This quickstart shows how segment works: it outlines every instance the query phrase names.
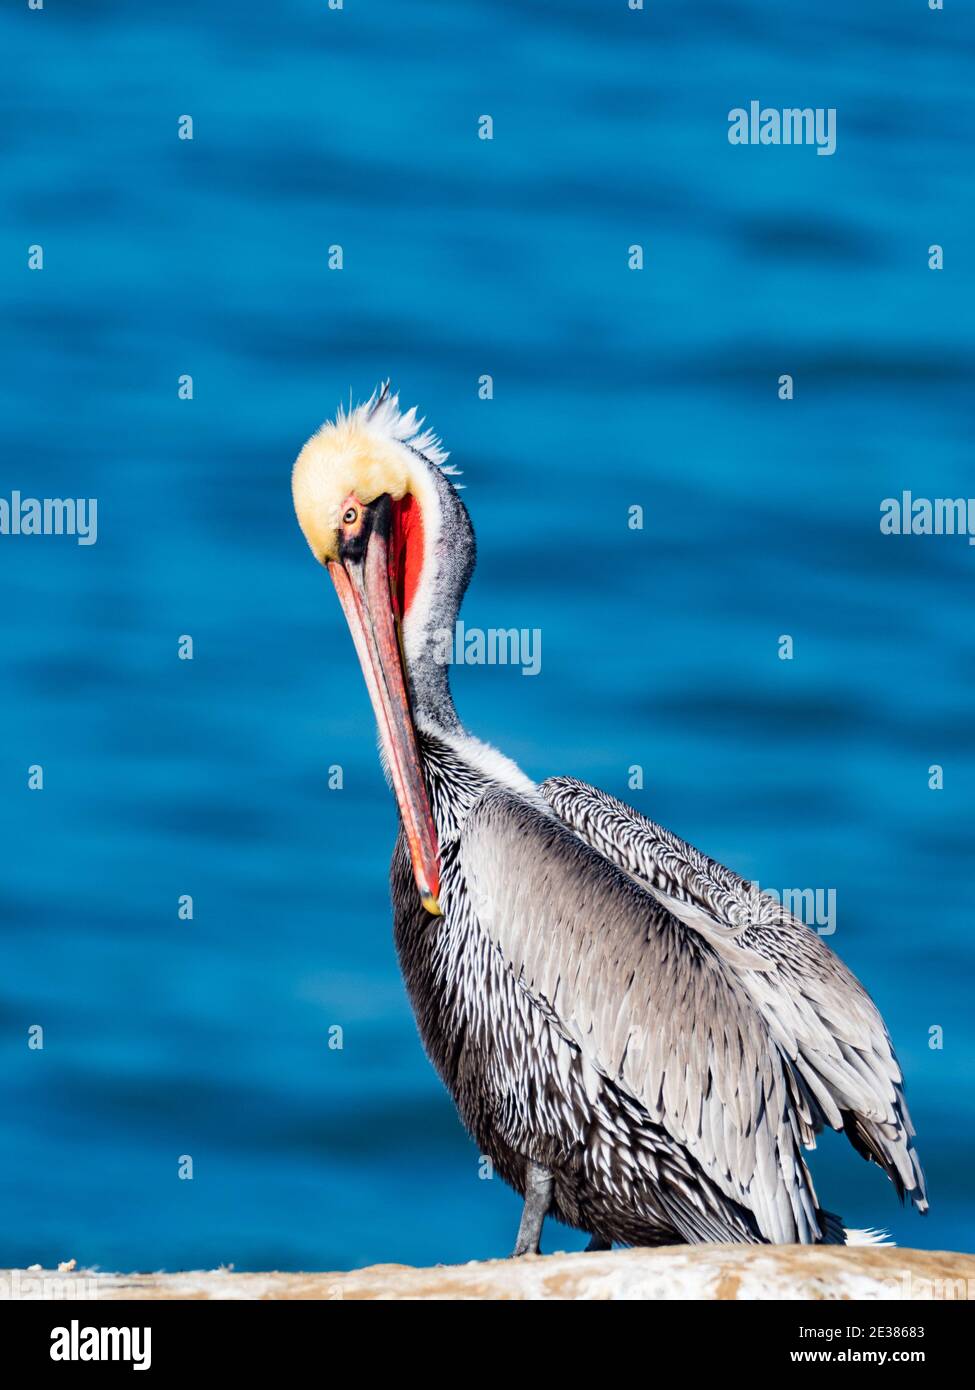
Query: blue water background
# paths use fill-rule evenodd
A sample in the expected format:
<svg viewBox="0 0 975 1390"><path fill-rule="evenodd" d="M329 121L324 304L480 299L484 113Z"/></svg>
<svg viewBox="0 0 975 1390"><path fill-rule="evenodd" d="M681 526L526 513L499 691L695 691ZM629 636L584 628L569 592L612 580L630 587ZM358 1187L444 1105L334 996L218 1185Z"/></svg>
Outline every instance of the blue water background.
<svg viewBox="0 0 975 1390"><path fill-rule="evenodd" d="M392 949L386 875L396 816L379 768L366 695L331 587L308 553L290 510L289 469L298 447L338 404L388 376L428 414L463 472L481 551L466 622L541 629L544 666L535 679L501 667L459 669L454 689L464 721L538 777L571 772L617 793L763 885L836 888L838 949L883 1008L905 1069L933 1203L927 1220L899 1210L888 1181L830 1135L813 1159L821 1199L853 1224L887 1223L905 1245L973 1248L973 550L963 538L880 536L881 498L972 495L974 24L963 6L750 0L627 8L624 0L473 4L364 0L184 5L8 6L0 21L5 206L0 273L4 334L1 494L98 497L98 541L1 537L0 1264L77 1260L107 1268L336 1268L378 1261L453 1261L507 1252L519 1204L500 1182L479 1179L477 1156L420 1048ZM727 112L754 98L769 106L836 106L838 149L730 147ZM574 1248L576 1235L551 1227L546 1248ZM795 375L795 401L777 399L779 374ZM928 270L929 244L945 246L945 270ZM194 661L176 660L179 635L193 635ZM193 374L193 402L176 398L179 374ZM331 243L344 246L345 270L327 271ZM778 660L779 635L795 636L795 660ZM32 243L44 244L44 271L26 269ZM645 245L645 270L627 269L631 244ZM494 141L475 138L480 115L494 116ZM40 763L45 790L27 790L27 766ZM630 765L645 767L644 790L626 790ZM494 376L494 401L477 399L480 374ZM176 139L180 115L193 115L194 141ZM629 506L645 508L643 532L626 528ZM192 924L176 919L184 893L195 898ZM179 1155L193 1156L194 1180L177 1179ZM944 790L927 788L933 763L944 765ZM44 1050L27 1049L27 1028L40 1024Z"/></svg>

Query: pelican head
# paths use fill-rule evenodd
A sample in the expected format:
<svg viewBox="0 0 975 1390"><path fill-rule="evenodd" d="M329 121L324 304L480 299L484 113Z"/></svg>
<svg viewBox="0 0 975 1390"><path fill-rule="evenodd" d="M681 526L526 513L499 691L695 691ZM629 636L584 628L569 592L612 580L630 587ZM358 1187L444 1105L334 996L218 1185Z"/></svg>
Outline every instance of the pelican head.
<svg viewBox="0 0 975 1390"><path fill-rule="evenodd" d="M434 617L444 617L444 605L457 607L473 562L473 546L466 573L454 574L440 562L445 525L453 523L471 535L464 508L442 472L447 457L432 432L424 431L414 409L402 413L386 385L367 402L325 424L303 447L293 469L292 488L297 520L314 555L329 572L347 620L377 720L384 758L400 811L418 891L426 910L439 916L440 853L417 744L416 699L454 710L446 692L446 674L430 670L428 637Z"/></svg>

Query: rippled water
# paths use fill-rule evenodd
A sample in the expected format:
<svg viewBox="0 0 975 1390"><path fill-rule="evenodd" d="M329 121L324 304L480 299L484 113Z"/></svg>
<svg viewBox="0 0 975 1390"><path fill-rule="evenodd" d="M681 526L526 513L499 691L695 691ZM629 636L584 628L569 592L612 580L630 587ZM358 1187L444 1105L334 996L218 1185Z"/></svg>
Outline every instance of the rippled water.
<svg viewBox="0 0 975 1390"><path fill-rule="evenodd" d="M97 496L98 544L1 536L3 879L0 1264L76 1258L105 1267L335 1267L380 1260L458 1260L507 1250L518 1204L497 1182L479 1182L476 1156L418 1045L391 944L385 868L396 820L377 762L367 701L332 590L307 553L291 514L287 472L299 445L337 403L388 375L429 414L462 469L481 549L466 622L542 629L543 671L533 679L500 667L459 669L455 685L462 717L538 777L570 771L616 792L762 884L836 889L836 947L876 995L901 1053L932 1191L930 1218L899 1212L887 1181L828 1135L815 1162L820 1197L853 1224L888 1222L904 1244L972 1247L971 940L975 552L960 538L880 536L881 498L972 495L972 16L947 8L721 3L628 10L623 2L325 4L89 4L83 19L60 7L3 14L7 211L0 281L8 355L1 378L4 494ZM837 107L838 152L728 146L727 111L750 101ZM26 246L44 244L44 272L26 271ZM777 400L779 374L795 375L796 400ZM26 790L28 765L44 765L44 792ZM945 271L926 268L932 242L946 246ZM631 244L646 246L646 269L626 269ZM325 269L331 243L344 246L344 271ZM179 115L194 116L194 141L176 140ZM179 374L193 374L194 401L177 400ZM193 635L194 661L175 659L180 634ZM344 791L327 790L330 764L345 766ZM644 790L626 791L631 764L646 768ZM477 400L480 374L494 376L495 400ZM483 113L494 115L494 141L475 139ZM629 506L645 508L643 532L626 529ZM776 657L783 633L795 636L795 660ZM944 765L944 790L927 789L931 764ZM176 919L184 893L194 897L193 923ZM27 1028L41 1024L44 1050L26 1048ZM579 1241L550 1229L548 1248Z"/></svg>

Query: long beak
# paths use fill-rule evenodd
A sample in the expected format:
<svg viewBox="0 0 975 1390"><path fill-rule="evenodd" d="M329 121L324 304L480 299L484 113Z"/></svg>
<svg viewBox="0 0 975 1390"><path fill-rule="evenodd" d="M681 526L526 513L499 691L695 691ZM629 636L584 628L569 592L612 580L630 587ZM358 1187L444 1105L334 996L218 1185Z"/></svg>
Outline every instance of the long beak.
<svg viewBox="0 0 975 1390"><path fill-rule="evenodd" d="M416 736L404 679L400 646L394 618L389 576L387 539L378 527L369 536L363 560L330 561L328 567L351 632L375 714L407 840L416 884L424 907L433 915L441 915L439 900L440 859L435 827L417 748Z"/></svg>

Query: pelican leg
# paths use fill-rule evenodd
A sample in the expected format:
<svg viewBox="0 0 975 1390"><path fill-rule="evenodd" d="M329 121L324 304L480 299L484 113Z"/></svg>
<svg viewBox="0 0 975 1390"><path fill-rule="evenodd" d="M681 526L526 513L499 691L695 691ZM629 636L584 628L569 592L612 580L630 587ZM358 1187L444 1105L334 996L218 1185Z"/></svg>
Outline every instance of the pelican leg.
<svg viewBox="0 0 975 1390"><path fill-rule="evenodd" d="M525 1200L514 1251L512 1257L540 1253L540 1238L545 1217L551 1204L553 1177L549 1170L531 1160L527 1160Z"/></svg>
<svg viewBox="0 0 975 1390"><path fill-rule="evenodd" d="M607 1251L612 1249L612 1242L604 1239L596 1235L592 1235L589 1242L585 1248L585 1252L600 1252Z"/></svg>

